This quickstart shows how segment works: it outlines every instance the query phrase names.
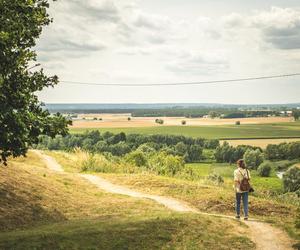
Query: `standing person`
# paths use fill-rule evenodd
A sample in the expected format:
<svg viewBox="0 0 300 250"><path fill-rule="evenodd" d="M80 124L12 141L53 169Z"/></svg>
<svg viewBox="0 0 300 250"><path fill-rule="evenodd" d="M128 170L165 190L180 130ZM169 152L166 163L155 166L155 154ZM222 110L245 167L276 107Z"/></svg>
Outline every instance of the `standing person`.
<svg viewBox="0 0 300 250"><path fill-rule="evenodd" d="M244 160L241 159L237 161L237 168L234 172L234 184L236 195L236 218L240 220L240 210L241 198L243 202L244 215L244 219L248 221L248 195L250 188L250 173L248 169L247 169L245 165Z"/></svg>

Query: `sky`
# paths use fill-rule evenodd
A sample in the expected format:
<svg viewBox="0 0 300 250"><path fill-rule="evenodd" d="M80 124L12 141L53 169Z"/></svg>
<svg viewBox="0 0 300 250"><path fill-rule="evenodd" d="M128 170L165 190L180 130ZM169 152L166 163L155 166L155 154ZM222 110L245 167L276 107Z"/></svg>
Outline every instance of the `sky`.
<svg viewBox="0 0 300 250"><path fill-rule="evenodd" d="M115 84L151 84L219 80L294 73L300 73L300 0L163 0L85 0L60 0L50 3L49 15L54 19L50 26L45 27L36 47L39 62L48 75L57 75L61 81ZM295 77L244 82L185 86L124 87L80 85L62 82L53 88L46 89L37 94L41 101L48 103L225 103L238 104L293 103L300 102L300 76Z"/></svg>

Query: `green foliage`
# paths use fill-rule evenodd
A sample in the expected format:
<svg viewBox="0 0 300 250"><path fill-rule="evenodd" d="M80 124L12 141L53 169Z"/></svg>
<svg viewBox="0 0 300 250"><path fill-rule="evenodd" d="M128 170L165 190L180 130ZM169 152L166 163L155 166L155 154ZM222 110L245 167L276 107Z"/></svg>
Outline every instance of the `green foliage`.
<svg viewBox="0 0 300 250"><path fill-rule="evenodd" d="M167 135L151 135L133 134L127 135L124 133L113 134L108 132L102 134L97 130L93 130L82 134L72 134L65 137L60 136L52 139L45 136L40 137L38 148L54 150L65 150L70 151L76 147L79 147L90 152L97 152L101 153L108 152L117 156L122 156L138 149L145 153L159 151L163 151L169 154L181 156L188 162L196 162L202 160L202 151L203 147L207 147L211 148L219 144L218 140L205 140L201 138L193 138L181 136Z"/></svg>
<svg viewBox="0 0 300 250"><path fill-rule="evenodd" d="M283 183L285 192L295 192L299 190L300 188L300 168L299 168L296 166L292 166L284 173L283 178Z"/></svg>
<svg viewBox="0 0 300 250"><path fill-rule="evenodd" d="M162 125L163 123L164 125L164 120L162 119L155 119L155 122Z"/></svg>
<svg viewBox="0 0 300 250"><path fill-rule="evenodd" d="M181 123L182 125L186 125L186 120L182 120Z"/></svg>
<svg viewBox="0 0 300 250"><path fill-rule="evenodd" d="M162 175L173 176L177 173L184 169L184 162L183 158L178 156L168 155L163 152L161 152L152 156L148 161L148 166L150 170L157 173L158 174Z"/></svg>
<svg viewBox="0 0 300 250"><path fill-rule="evenodd" d="M292 112L292 114L295 120L299 120L300 114L300 110L296 109L295 108Z"/></svg>
<svg viewBox="0 0 300 250"><path fill-rule="evenodd" d="M53 137L58 134L66 134L68 121L59 114L50 117L49 112L43 109L35 93L42 90L43 88L53 86L59 82L57 76L48 77L44 73L42 69L33 73L29 71L29 63L36 62L36 53L32 48L36 45L36 41L40 36L43 27L48 25L51 21L47 13L47 8L50 6L46 0L33 0L29 1L13 0L2 0L0 4L0 21L1 25L0 38L0 122L0 161L6 162L8 156L15 156L25 155L29 146L38 142L38 136L41 134L46 134Z"/></svg>
<svg viewBox="0 0 300 250"><path fill-rule="evenodd" d="M241 122L240 121L236 121L235 124L236 125L241 125Z"/></svg>
<svg viewBox="0 0 300 250"><path fill-rule="evenodd" d="M223 162L234 163L239 159L243 158L244 155L247 150L250 150L255 149L259 150L260 149L251 146L241 145L236 147L230 146L228 142L224 141L223 145L217 147L215 153L215 158L217 162Z"/></svg>
<svg viewBox="0 0 300 250"><path fill-rule="evenodd" d="M259 149L254 150L250 149L249 149L245 152L244 157L243 156L246 166L250 169L257 169L259 165L263 162L264 158L263 155Z"/></svg>
<svg viewBox="0 0 300 250"><path fill-rule="evenodd" d="M219 113L215 111L209 111L208 116L211 118L215 118L220 117L220 113Z"/></svg>
<svg viewBox="0 0 300 250"><path fill-rule="evenodd" d="M147 158L145 154L141 151L140 150L136 150L129 153L125 156L125 160L129 163L136 165L138 167L146 166L147 162Z"/></svg>
<svg viewBox="0 0 300 250"><path fill-rule="evenodd" d="M300 158L300 142L292 142L290 143L282 143L277 145L275 144L270 144L266 147L265 154L266 158L270 160L282 159L290 159L288 160L296 159Z"/></svg>
<svg viewBox="0 0 300 250"><path fill-rule="evenodd" d="M264 177L269 177L271 173L272 168L272 164L269 162L264 162L260 164L257 170L259 176Z"/></svg>

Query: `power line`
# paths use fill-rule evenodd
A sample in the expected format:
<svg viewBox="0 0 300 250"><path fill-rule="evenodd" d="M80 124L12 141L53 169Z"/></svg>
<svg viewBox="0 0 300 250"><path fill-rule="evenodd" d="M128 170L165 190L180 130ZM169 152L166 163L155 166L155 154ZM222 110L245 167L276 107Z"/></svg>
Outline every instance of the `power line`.
<svg viewBox="0 0 300 250"><path fill-rule="evenodd" d="M66 81L61 81L59 82L70 84L83 85L104 86L108 86L129 87L134 87L155 86L171 86L192 85L212 84L221 83L225 83L238 82L247 81L262 80L269 79L282 78L287 77L300 76L300 73L294 73L290 74L274 75L268 76L264 76L245 78L232 79L222 80L202 81L194 82L190 82L170 83L161 83L153 84L155 83L137 84L132 84L108 83L98 83L86 82Z"/></svg>

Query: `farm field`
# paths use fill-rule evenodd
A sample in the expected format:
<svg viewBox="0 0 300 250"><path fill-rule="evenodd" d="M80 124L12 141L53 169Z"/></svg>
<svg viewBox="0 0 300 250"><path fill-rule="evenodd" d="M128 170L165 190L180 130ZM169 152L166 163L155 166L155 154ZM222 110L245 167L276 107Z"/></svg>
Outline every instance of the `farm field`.
<svg viewBox="0 0 300 250"><path fill-rule="evenodd" d="M264 124L234 125L203 126L168 126L142 127L104 128L96 128L101 132L110 131L108 132L117 133L121 132L130 133L153 134L163 134L182 135L192 137L199 137L211 139L228 139L235 138L246 139L250 138L255 139L260 139L264 138L271 139L300 138L300 122L291 122L289 123L278 123ZM82 133L88 129L86 128L77 128L71 127L70 130L71 133Z"/></svg>
<svg viewBox="0 0 300 250"><path fill-rule="evenodd" d="M243 145L248 145L263 148L263 149L267 147L268 144L278 144L283 143L296 142L300 141L300 138L287 138L283 139L253 139L235 140L226 140L230 145L236 147L234 146Z"/></svg>
<svg viewBox="0 0 300 250"><path fill-rule="evenodd" d="M164 120L164 126L180 126L182 120L185 120L188 126L201 126L224 125L234 125L236 121L240 121L242 125L243 124L260 124L286 122L292 122L294 118L288 117L268 117L246 118L224 119L214 118L216 119L208 118L196 118L174 117L131 117L131 114L79 114L78 116L79 120L74 120L73 123L72 128L114 128L143 127L156 127L161 125L155 123L155 119L159 118ZM95 118L103 120L92 120ZM130 117L131 121L128 121L128 117Z"/></svg>

